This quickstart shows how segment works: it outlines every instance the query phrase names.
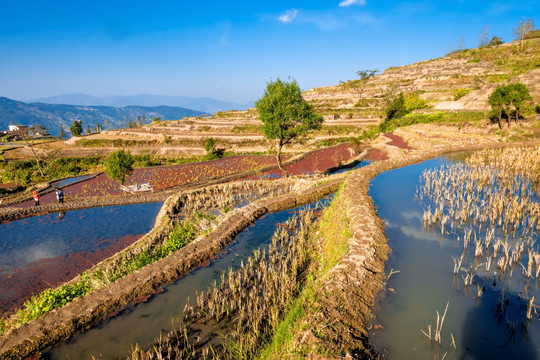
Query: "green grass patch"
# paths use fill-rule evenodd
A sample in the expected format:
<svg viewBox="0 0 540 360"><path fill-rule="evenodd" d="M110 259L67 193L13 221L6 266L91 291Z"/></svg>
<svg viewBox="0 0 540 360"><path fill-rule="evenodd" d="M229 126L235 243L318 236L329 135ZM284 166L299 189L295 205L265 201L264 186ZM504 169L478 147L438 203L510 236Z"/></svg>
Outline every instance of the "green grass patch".
<svg viewBox="0 0 540 360"><path fill-rule="evenodd" d="M39 294L34 296L23 304L23 309L18 311L17 314L16 324L18 325L26 323L33 319L40 317L40 316L53 310L64 306L75 299L75 298L84 296L91 291L88 274L84 273L81 276L81 280L73 285L63 285L55 289L51 288L46 290ZM0 334L7 329L8 325L5 320L0 320Z"/></svg>
<svg viewBox="0 0 540 360"><path fill-rule="evenodd" d="M456 101L467 95L470 91L470 89L457 89L453 91L453 95L454 101Z"/></svg>
<svg viewBox="0 0 540 360"><path fill-rule="evenodd" d="M317 353L324 354L326 349L308 349L309 343L300 348L294 348L293 343L294 338L298 331L309 325L306 317L317 312L318 294L321 287L321 282L332 268L337 264L342 256L347 252L349 239L353 236L352 232L349 228L349 220L346 215L344 200L340 195L341 189L336 195L330 206L326 209L317 227L312 233L318 233L318 239L321 243L321 252L316 253L315 263L319 263L319 267L309 267L306 284L283 316L275 331L268 339L259 353L258 359L279 359L292 356L302 358L307 354Z"/></svg>
<svg viewBox="0 0 540 360"><path fill-rule="evenodd" d="M408 114L400 118L396 118L386 123L382 130L387 131L392 131L399 127L402 127L416 124L425 123L473 123L477 124L481 121L488 118L489 114L485 112L444 112L438 112L427 114Z"/></svg>
<svg viewBox="0 0 540 360"><path fill-rule="evenodd" d="M160 143L156 140L137 140L115 139L98 139L81 139L76 141L76 145L82 147L109 147L122 148L126 147L149 146L156 146Z"/></svg>
<svg viewBox="0 0 540 360"><path fill-rule="evenodd" d="M262 134L262 125L250 124L247 124L243 125L235 125L231 130L232 133L245 134Z"/></svg>

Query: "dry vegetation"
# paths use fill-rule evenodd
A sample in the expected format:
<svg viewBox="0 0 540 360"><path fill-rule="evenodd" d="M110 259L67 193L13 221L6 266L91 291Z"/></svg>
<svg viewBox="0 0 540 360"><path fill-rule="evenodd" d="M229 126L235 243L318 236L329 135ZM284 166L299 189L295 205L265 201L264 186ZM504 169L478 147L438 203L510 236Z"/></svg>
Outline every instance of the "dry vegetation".
<svg viewBox="0 0 540 360"><path fill-rule="evenodd" d="M530 320L535 314L534 298L527 295L531 279L537 279L540 274L540 254L534 238L540 229L539 177L540 173L540 146L533 147L519 147L480 151L469 157L464 164L453 164L423 173L417 195L420 200L426 202L428 208L424 210L423 220L426 227L439 229L441 236L449 232L461 234L458 238L458 242L462 241L463 251L461 257L454 257L454 274L459 282L459 275L462 271L463 285L467 288L474 284L478 269L483 267L487 278L493 276L503 281L510 281L515 268L522 272L524 288L522 292L526 298L527 306L522 315L523 319ZM503 294L497 306L497 314L503 319L508 304ZM472 263L467 266L464 262L469 252L475 254ZM482 296L482 288L478 285L478 296Z"/></svg>

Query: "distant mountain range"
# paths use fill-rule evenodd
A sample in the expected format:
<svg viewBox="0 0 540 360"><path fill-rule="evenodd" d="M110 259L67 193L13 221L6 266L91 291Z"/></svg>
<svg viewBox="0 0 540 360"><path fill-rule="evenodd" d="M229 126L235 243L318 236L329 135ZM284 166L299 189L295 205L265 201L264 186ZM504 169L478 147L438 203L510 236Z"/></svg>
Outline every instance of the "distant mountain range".
<svg viewBox="0 0 540 360"><path fill-rule="evenodd" d="M31 102L38 102L50 104L63 104L93 106L112 106L116 107L135 106L149 106L153 107L162 105L192 109L208 113L214 113L219 111L234 110L245 110L254 106L253 102L245 104L240 104L222 101L211 98L205 97L171 96L167 95L154 95L144 94L128 96L121 96L123 95L98 97L85 94L66 94L56 96L36 99L32 99Z"/></svg>
<svg viewBox="0 0 540 360"><path fill-rule="evenodd" d="M9 124L31 125L38 124L46 127L51 135L58 135L61 124L69 135L69 129L74 120L82 120L84 131L88 125L92 128L99 122L104 129L112 129L126 127L129 120L136 121L138 116L145 116L148 123L154 117L159 117L163 120L169 120L180 119L186 116L200 116L206 113L185 108L166 106L126 106L122 107L104 106L93 106L37 103L27 103L14 100L4 97L0 97L0 130L7 130Z"/></svg>

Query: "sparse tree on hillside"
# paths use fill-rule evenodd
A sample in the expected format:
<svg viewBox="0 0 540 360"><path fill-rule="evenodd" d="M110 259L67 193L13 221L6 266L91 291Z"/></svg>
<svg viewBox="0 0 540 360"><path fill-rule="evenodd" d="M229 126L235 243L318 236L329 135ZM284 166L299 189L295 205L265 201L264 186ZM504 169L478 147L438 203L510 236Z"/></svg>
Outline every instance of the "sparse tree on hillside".
<svg viewBox="0 0 540 360"><path fill-rule="evenodd" d="M489 35L490 37L489 30L489 26L484 26L486 27L483 27L479 36L479 47L484 47L488 45L489 43Z"/></svg>
<svg viewBox="0 0 540 360"><path fill-rule="evenodd" d="M112 153L104 160L105 172L109 178L120 181L123 186L126 176L132 173L134 160L130 152L123 150L119 150Z"/></svg>
<svg viewBox="0 0 540 360"><path fill-rule="evenodd" d="M528 33L534 31L534 25L531 18L527 19L523 18L516 26L513 30L514 39L517 40L521 40L521 48L523 48L523 45L525 37Z"/></svg>
<svg viewBox="0 0 540 360"><path fill-rule="evenodd" d="M316 113L312 106L305 101L302 96L301 91L296 81L288 82L282 81L278 78L275 82L271 81L268 83L263 95L255 104L259 117L263 124L262 129L264 136L269 140L276 140L276 144L277 152L276 157L279 167L286 176L287 174L286 170L282 167L281 154L283 146L292 142L296 139L322 127L323 119L320 115Z"/></svg>
<svg viewBox="0 0 540 360"><path fill-rule="evenodd" d="M359 93L360 98L362 98L363 92L369 82L379 71L378 69L368 69L362 70L357 71L357 75L361 78L345 82L341 82L341 85L347 88L353 89Z"/></svg>
<svg viewBox="0 0 540 360"><path fill-rule="evenodd" d="M529 90L525 84L521 83L516 83L512 84L498 86L490 96L488 101L492 108L493 114L497 116L499 128L502 128L501 124L502 116L506 114L508 125L510 125L510 115L512 107L514 108L515 121L517 125L520 114L524 107L527 101L531 100Z"/></svg>
<svg viewBox="0 0 540 360"><path fill-rule="evenodd" d="M500 37L494 36L490 41L489 46L497 46L503 44L504 42Z"/></svg>
<svg viewBox="0 0 540 360"><path fill-rule="evenodd" d="M88 135L92 133L92 129L90 128L89 124L87 124L86 133Z"/></svg>
<svg viewBox="0 0 540 360"><path fill-rule="evenodd" d="M60 128L59 132L58 139L65 139L66 135L63 124L60 124Z"/></svg>
<svg viewBox="0 0 540 360"><path fill-rule="evenodd" d="M211 136L210 138L206 138L204 147L207 154L208 155L213 153L216 151L215 146L215 142L213 138Z"/></svg>
<svg viewBox="0 0 540 360"><path fill-rule="evenodd" d="M102 127L100 123L99 122L95 125L94 129L96 133L100 133L102 131Z"/></svg>
<svg viewBox="0 0 540 360"><path fill-rule="evenodd" d="M514 108L515 112L515 121L517 125L519 117L521 111L525 105L527 101L531 100L532 98L526 85L522 83L515 83L509 85L510 89L510 101Z"/></svg>
<svg viewBox="0 0 540 360"><path fill-rule="evenodd" d="M76 119L72 124L70 128L70 132L71 132L73 136L80 136L82 133L82 120L77 121Z"/></svg>
<svg viewBox="0 0 540 360"><path fill-rule="evenodd" d="M497 116L499 129L502 129L501 121L504 114L508 112L508 109L511 101L509 96L508 87L506 86L498 86L490 96L489 95L488 102L492 108L493 114Z"/></svg>
<svg viewBox="0 0 540 360"><path fill-rule="evenodd" d="M43 168L41 162L41 153L34 148L36 138L42 137L48 135L48 131L47 128L38 124L33 125L28 128L28 136L24 136L23 139L26 144L30 149L35 160L39 171L42 177L44 176Z"/></svg>

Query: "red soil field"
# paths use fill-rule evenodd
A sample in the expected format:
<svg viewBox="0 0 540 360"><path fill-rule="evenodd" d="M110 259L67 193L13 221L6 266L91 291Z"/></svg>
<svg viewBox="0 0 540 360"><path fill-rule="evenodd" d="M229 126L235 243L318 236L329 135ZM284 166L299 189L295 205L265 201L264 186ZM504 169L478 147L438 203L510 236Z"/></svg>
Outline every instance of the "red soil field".
<svg viewBox="0 0 540 360"><path fill-rule="evenodd" d="M142 168L138 168L134 170L133 174L127 177L125 184L126 186L148 182L152 185L155 191L161 190L203 179L218 176L226 175L249 170L275 164L276 162L275 158L271 156L262 156L248 155L246 156L238 156L198 163ZM94 178L67 186L63 188L66 201L94 196L113 195L120 195L124 193L121 188L119 182L109 179L106 174L101 174ZM40 204L56 202L56 196L54 191L40 196ZM34 205L34 201L30 200L25 202L11 205L17 207L28 207Z"/></svg>

